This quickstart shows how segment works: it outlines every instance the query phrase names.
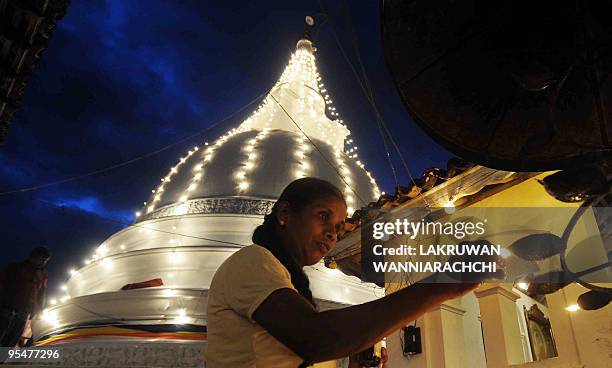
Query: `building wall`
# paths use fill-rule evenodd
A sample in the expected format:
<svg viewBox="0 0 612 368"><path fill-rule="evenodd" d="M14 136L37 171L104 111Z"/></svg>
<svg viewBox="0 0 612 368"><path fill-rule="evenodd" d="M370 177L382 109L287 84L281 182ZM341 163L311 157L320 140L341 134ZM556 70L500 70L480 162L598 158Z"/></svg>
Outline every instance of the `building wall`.
<svg viewBox="0 0 612 368"><path fill-rule="evenodd" d="M569 312L564 309L567 305L576 303L577 297L588 289L576 284L572 284L557 292L546 297L548 308L538 303L541 310L550 316L553 331L560 357L533 363L528 363L523 366L536 367L583 366L587 368L612 367L612 306L608 306L600 310ZM544 173L479 202L474 207L537 207L576 208L579 204L561 202L548 195L541 184L537 180L542 179L551 173ZM570 248L582 239L598 231L592 212L587 212L581 221L577 224L570 240ZM522 332L526 330L522 313L522 305L529 307L536 302L532 299L519 292L521 298L517 300L517 310ZM602 257L603 244L595 242L589 246L597 257ZM561 217L557 219L558 230L557 235L561 234L567 223L567 219ZM531 359L531 352L527 350L525 356ZM524 347L529 349L528 336ZM551 222L548 226L555 226Z"/></svg>
<svg viewBox="0 0 612 368"><path fill-rule="evenodd" d="M563 289L546 297L548 307L536 301L515 289L512 291L519 296L512 309L505 312L516 315L505 322L515 320L513 329L520 331L515 339L506 343L505 349L511 351L514 358L513 365L504 364L504 366L537 368L542 367L557 367L612 368L612 309L610 305L600 310L569 312L564 309L567 305L576 303L577 297L588 289L576 284L571 284ZM388 337L388 342L390 358L388 368L412 367L417 368L462 367L496 367L501 365L487 365L485 348L480 327L480 304L474 294L463 296L460 305L464 311L462 327L448 322L440 324L445 318L437 318L438 310L429 312L418 321L422 329L423 353L409 358L402 357L398 333ZM471 206L474 210L495 207L548 207L568 210L558 212L562 215L546 218L524 218L519 211L517 216L507 216L508 212L498 212L504 217L499 219L500 229L513 226L529 228L537 225L538 220L556 234L561 235L577 204L559 202L549 195L538 181L552 173L544 173L486 198ZM523 306L529 307L535 303L549 317L559 354L558 357L536 362L532 362L524 315ZM592 213L587 213L576 227L569 242L574 244L588 235L596 232L596 224ZM445 336L445 331L462 328L464 350L459 352ZM603 256L603 244L596 242L590 246L597 257Z"/></svg>

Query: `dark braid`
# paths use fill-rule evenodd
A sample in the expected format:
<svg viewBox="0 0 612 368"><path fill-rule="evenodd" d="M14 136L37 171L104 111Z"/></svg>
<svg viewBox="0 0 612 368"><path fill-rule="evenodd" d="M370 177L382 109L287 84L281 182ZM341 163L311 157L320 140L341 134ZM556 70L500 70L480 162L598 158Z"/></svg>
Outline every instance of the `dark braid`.
<svg viewBox="0 0 612 368"><path fill-rule="evenodd" d="M282 263L289 272L291 276L291 282L300 294L304 297L314 306L315 305L309 285L309 280L303 269L283 247L277 234L275 228L275 212L274 209L271 213L265 216L263 224L256 229L252 237L253 242L266 248Z"/></svg>
<svg viewBox="0 0 612 368"><path fill-rule="evenodd" d="M253 243L263 246L271 252L285 267L289 271L292 283L299 293L305 298L314 306L315 305L311 291L309 287L309 280L303 269L287 251L282 245L278 233L279 229L276 220L277 205L275 204L270 214L265 215L263 224L256 228L253 234L252 239ZM327 181L316 178L308 177L295 180L286 187L276 203L284 201L288 202L290 207L293 212L297 212L303 209L308 204L321 199L333 197L340 199L344 202L344 198L341 191Z"/></svg>

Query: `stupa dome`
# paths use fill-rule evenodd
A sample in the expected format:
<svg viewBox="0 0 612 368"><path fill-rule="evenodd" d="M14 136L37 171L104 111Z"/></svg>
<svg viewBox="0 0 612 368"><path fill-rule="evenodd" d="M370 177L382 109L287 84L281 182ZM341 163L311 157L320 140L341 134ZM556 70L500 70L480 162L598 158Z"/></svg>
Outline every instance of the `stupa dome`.
<svg viewBox="0 0 612 368"><path fill-rule="evenodd" d="M262 131L252 130L232 133L217 142L222 142L197 151L182 160L164 179L161 185L154 190L139 221L176 215L211 213L244 213L239 207L241 202L262 202L258 209L250 212L261 214L270 209L268 203L276 199L287 184L302 176L313 176L325 179L340 188L345 188L345 193L353 207L366 205L376 197L377 189L371 176L354 161L331 145L315 138L311 138L312 142L317 148L315 149L297 133L279 129Z"/></svg>

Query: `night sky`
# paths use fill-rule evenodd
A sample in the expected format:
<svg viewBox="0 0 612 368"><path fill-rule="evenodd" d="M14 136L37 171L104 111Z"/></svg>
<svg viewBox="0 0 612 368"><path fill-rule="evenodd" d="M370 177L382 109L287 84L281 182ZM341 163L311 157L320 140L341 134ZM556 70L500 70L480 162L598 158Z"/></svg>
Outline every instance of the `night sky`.
<svg viewBox="0 0 612 368"><path fill-rule="evenodd" d="M2 247L1 265L27 257L32 246L47 245L55 255L48 267L50 275L50 295L55 295L59 285L66 280L68 267L80 267L84 259L107 237L131 223L152 189L186 151L235 127L257 107L258 101L239 113L234 113L271 88L281 73L304 30L304 16L313 15L320 26L313 31L319 71L338 111L351 130L362 160L378 181L383 191L393 192L394 181L376 125L374 112L336 41L334 32L352 64L359 70L354 41L358 44L361 58L380 110L413 174L419 176L427 167L444 166L451 155L434 142L412 122L400 101L383 58L377 1L344 2L338 1L316 1L260 1L254 2L150 1L128 0L100 1L73 1L57 28L25 92L21 109L14 120L6 141L0 148L0 236ZM107 171L54 185L48 185L139 158L143 158ZM407 184L409 178L396 153L391 152L401 183ZM41 188L11 193L6 192L33 187ZM232 113L232 118L211 126Z"/></svg>

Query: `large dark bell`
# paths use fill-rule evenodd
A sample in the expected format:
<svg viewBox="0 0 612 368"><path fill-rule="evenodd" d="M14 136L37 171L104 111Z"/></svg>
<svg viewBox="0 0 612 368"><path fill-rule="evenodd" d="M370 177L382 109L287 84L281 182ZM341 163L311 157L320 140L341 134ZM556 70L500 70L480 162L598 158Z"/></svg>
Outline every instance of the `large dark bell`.
<svg viewBox="0 0 612 368"><path fill-rule="evenodd" d="M541 171L566 168L612 157L612 2L591 0L558 1L494 0L386 0L382 3L382 38L386 60L400 95L411 116L435 140L460 157L489 167L513 171Z"/></svg>
<svg viewBox="0 0 612 368"><path fill-rule="evenodd" d="M595 310L604 307L609 304L612 299L612 293L601 292L597 291L591 290L579 296L578 300L578 304L582 309L587 310Z"/></svg>
<svg viewBox="0 0 612 368"><path fill-rule="evenodd" d="M578 202L583 201L590 196L596 195L600 195L608 191L608 185L606 177L601 170L595 167L580 167L574 169L564 170L548 176L541 181L548 193L558 200L565 202Z"/></svg>

